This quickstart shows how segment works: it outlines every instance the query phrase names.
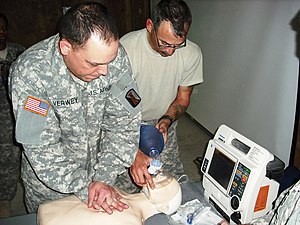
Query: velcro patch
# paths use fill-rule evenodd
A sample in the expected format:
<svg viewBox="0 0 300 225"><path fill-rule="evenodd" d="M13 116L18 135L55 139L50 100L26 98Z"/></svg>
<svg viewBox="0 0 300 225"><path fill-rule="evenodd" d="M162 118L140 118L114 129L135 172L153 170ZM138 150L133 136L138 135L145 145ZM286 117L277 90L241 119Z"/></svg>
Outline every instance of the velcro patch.
<svg viewBox="0 0 300 225"><path fill-rule="evenodd" d="M45 117L47 114L50 107L50 104L47 102L36 98L31 96L28 96L24 106L24 109L29 111L40 115Z"/></svg>
<svg viewBox="0 0 300 225"><path fill-rule="evenodd" d="M139 95L138 95L134 89L131 89L127 92L125 97L132 107L134 108L140 103L141 99Z"/></svg>

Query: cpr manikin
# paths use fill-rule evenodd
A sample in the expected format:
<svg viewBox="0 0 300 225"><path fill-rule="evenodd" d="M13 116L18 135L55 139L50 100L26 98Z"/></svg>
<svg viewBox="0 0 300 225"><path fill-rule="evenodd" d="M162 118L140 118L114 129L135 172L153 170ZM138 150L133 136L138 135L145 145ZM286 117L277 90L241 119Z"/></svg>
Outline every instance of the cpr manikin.
<svg viewBox="0 0 300 225"><path fill-rule="evenodd" d="M89 208L74 195L58 200L46 203L40 206L38 212L39 225L86 225L86 224L93 225L106 225L110 224L117 225L142 225L147 218L159 213L164 213L169 215L175 212L181 204L182 196L180 185L176 179L164 173L160 172L153 179L156 187L152 189L147 186L143 187L143 192L134 194L129 194L118 189L117 190L122 197L122 201L130 207L122 212L115 210L111 216L103 211L96 211Z"/></svg>

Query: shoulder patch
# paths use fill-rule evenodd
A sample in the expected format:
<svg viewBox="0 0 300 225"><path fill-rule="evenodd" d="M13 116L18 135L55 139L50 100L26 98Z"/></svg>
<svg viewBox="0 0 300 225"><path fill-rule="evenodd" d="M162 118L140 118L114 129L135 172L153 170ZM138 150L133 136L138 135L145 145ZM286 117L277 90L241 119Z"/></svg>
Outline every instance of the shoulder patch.
<svg viewBox="0 0 300 225"><path fill-rule="evenodd" d="M125 97L132 107L134 107L134 108L140 103L141 99L140 97L134 89L133 88L131 89L127 92Z"/></svg>
<svg viewBox="0 0 300 225"><path fill-rule="evenodd" d="M50 107L50 104L47 102L43 100L30 96L28 96L24 106L24 109L30 111L30 112L38 114L45 117L47 114Z"/></svg>

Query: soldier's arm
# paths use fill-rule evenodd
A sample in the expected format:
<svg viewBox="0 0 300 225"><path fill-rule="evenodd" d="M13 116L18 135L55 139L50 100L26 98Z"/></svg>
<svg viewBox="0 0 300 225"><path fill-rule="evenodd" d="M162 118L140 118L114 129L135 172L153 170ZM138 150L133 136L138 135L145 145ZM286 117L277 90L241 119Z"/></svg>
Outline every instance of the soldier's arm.
<svg viewBox="0 0 300 225"><path fill-rule="evenodd" d="M112 84L112 87L106 103L102 132L103 139L101 141L101 149L98 158L97 172L96 173L95 180L105 181L109 184L113 184L117 175L125 171L125 169L131 166L135 158L138 148L141 117L141 107L139 94L135 82L134 82L129 61L123 49L121 49L121 54L116 58L118 65L117 67L111 68L110 72L114 73L113 75L119 74L119 78Z"/></svg>
<svg viewBox="0 0 300 225"><path fill-rule="evenodd" d="M39 180L45 185L55 191L63 193L72 193L77 192L83 201L87 199L87 188L91 179L87 177L87 171L70 155L66 155L66 148L69 148L68 143L63 142L58 118L56 116L54 111L49 104L49 100L44 89L38 78L37 74L31 69L21 64L12 68L11 74L10 87L14 113L16 121L16 140L23 145L23 152ZM36 101L42 104L41 108L34 105Z"/></svg>

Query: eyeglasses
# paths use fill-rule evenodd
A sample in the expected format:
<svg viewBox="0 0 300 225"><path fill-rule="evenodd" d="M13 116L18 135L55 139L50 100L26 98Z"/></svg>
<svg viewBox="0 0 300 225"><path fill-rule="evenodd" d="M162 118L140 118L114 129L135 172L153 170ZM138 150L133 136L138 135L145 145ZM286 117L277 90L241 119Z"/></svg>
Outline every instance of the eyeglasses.
<svg viewBox="0 0 300 225"><path fill-rule="evenodd" d="M160 44L158 39L156 29L154 28L155 35L158 47L158 48L163 49L169 48L178 49L185 47L186 47L186 40L181 44L180 45L168 44Z"/></svg>

